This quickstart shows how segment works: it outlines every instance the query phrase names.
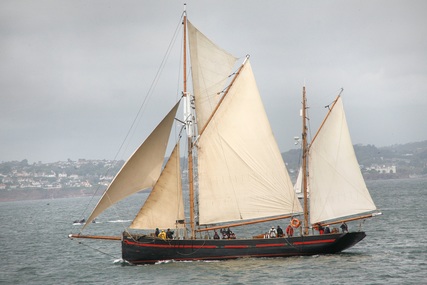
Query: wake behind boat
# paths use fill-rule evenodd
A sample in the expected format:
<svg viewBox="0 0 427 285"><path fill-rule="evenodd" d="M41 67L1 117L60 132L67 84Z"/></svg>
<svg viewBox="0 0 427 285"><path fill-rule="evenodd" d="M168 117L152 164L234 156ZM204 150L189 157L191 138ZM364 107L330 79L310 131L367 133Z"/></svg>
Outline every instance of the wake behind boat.
<svg viewBox="0 0 427 285"><path fill-rule="evenodd" d="M246 257L279 257L334 253L342 251L356 244L367 235L363 232L347 232L345 222L368 218L376 214L376 209L359 169L347 128L341 97L337 97L315 137L309 145L307 140L305 87L303 91L303 121L302 140L303 148L302 185L304 196L302 207L298 200L265 112L248 56L233 73L238 59L216 45L197 29L188 19L185 10L182 18L184 34L183 41L184 57L183 96L141 145L127 161L111 183L86 222L82 230L105 210L119 201L143 189L152 188L151 193L131 224L119 237L91 236L73 233L70 238L92 238L121 240L123 259L133 264L146 264L166 260L213 260ZM277 220L288 227L286 233L266 235L259 230L249 237L212 238L219 229L242 227ZM188 147L186 179L182 179L182 170L180 164L180 136L163 170L163 162L172 127L177 120L188 134L183 143ZM187 36L191 63L192 91L187 91ZM188 183L189 203L183 203L182 182ZM324 233L323 227L342 223L342 229ZM184 120L175 119L178 107L183 102ZM185 217L183 209L189 209L190 217ZM166 235L165 229L171 229L175 233ZM310 184L310 200L306 193Z"/></svg>

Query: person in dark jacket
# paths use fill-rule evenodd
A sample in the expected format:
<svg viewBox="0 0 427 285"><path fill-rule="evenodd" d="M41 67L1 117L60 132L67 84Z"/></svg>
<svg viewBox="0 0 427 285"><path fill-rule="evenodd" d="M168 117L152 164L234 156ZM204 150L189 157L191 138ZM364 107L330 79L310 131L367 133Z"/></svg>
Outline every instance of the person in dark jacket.
<svg viewBox="0 0 427 285"><path fill-rule="evenodd" d="M283 235L283 231L279 225L277 227L277 236L279 237L283 237L284 233Z"/></svg>
<svg viewBox="0 0 427 285"><path fill-rule="evenodd" d="M330 230L329 225L327 225L324 230L324 234L330 234Z"/></svg>
<svg viewBox="0 0 427 285"><path fill-rule="evenodd" d="M173 239L173 234L175 233L168 228L166 234L166 238L169 239Z"/></svg>
<svg viewBox="0 0 427 285"><path fill-rule="evenodd" d="M220 239L220 238L216 230L214 230L214 239Z"/></svg>

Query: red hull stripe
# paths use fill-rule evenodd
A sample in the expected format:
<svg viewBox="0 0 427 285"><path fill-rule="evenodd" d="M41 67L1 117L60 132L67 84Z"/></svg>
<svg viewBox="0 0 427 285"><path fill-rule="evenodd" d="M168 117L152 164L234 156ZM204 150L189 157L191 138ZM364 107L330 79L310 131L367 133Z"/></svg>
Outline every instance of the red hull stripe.
<svg viewBox="0 0 427 285"><path fill-rule="evenodd" d="M257 244L256 247L278 247L285 246L285 244L283 243L279 243L281 244Z"/></svg>
<svg viewBox="0 0 427 285"><path fill-rule="evenodd" d="M335 242L335 239L329 239L327 240L323 240L309 241L299 242L295 242L292 244L297 245L301 245L312 244L327 243L331 243Z"/></svg>
<svg viewBox="0 0 427 285"><path fill-rule="evenodd" d="M131 245L142 247L161 248L199 248L214 249L219 247L213 245L182 245L160 244L152 244L138 243L127 240L124 240L124 243ZM294 242L293 245L307 245L312 244L331 243L335 242L335 239L329 239L325 240L305 241L298 242ZM282 247L287 245L284 243L279 243L275 244L257 244L256 246L257 248L274 247ZM248 245L224 245L223 248L231 249L246 248L251 247Z"/></svg>

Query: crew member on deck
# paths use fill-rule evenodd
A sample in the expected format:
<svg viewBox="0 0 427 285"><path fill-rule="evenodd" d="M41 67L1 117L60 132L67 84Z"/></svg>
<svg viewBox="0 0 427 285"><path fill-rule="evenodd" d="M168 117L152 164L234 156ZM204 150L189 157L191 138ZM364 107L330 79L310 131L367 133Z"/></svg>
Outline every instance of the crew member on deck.
<svg viewBox="0 0 427 285"><path fill-rule="evenodd" d="M162 230L158 236L160 238L165 240L166 238L166 234L164 230Z"/></svg>
<svg viewBox="0 0 427 285"><path fill-rule="evenodd" d="M282 228L278 225L277 228L277 236L279 237L283 237L284 236Z"/></svg>
<svg viewBox="0 0 427 285"><path fill-rule="evenodd" d="M274 225L270 230L269 232L270 238L276 238L277 234L277 232L275 228L274 229Z"/></svg>
<svg viewBox="0 0 427 285"><path fill-rule="evenodd" d="M320 235L324 234L324 228L319 222L318 224L318 230Z"/></svg>
<svg viewBox="0 0 427 285"><path fill-rule="evenodd" d="M294 232L293 227L289 224L286 229L286 233L288 237L292 237Z"/></svg>
<svg viewBox="0 0 427 285"><path fill-rule="evenodd" d="M166 234L167 239L173 239L173 237L174 231L171 231L168 227Z"/></svg>

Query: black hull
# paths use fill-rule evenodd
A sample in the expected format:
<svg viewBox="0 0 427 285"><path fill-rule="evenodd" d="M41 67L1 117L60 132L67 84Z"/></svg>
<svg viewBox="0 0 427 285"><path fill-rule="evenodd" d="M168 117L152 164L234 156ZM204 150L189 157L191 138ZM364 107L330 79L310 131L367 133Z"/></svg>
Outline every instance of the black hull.
<svg viewBox="0 0 427 285"><path fill-rule="evenodd" d="M312 236L285 238L259 239L226 239L216 240L212 239L206 240L166 240L145 236L140 237L136 240L128 235L124 233L122 243L122 258L127 261L133 264L151 264L165 260L185 261L198 260L216 260L233 259L247 257L278 257L299 256L323 254L331 254L340 252L354 245L363 239L367 235L363 232L353 232L351 233L341 233Z"/></svg>

